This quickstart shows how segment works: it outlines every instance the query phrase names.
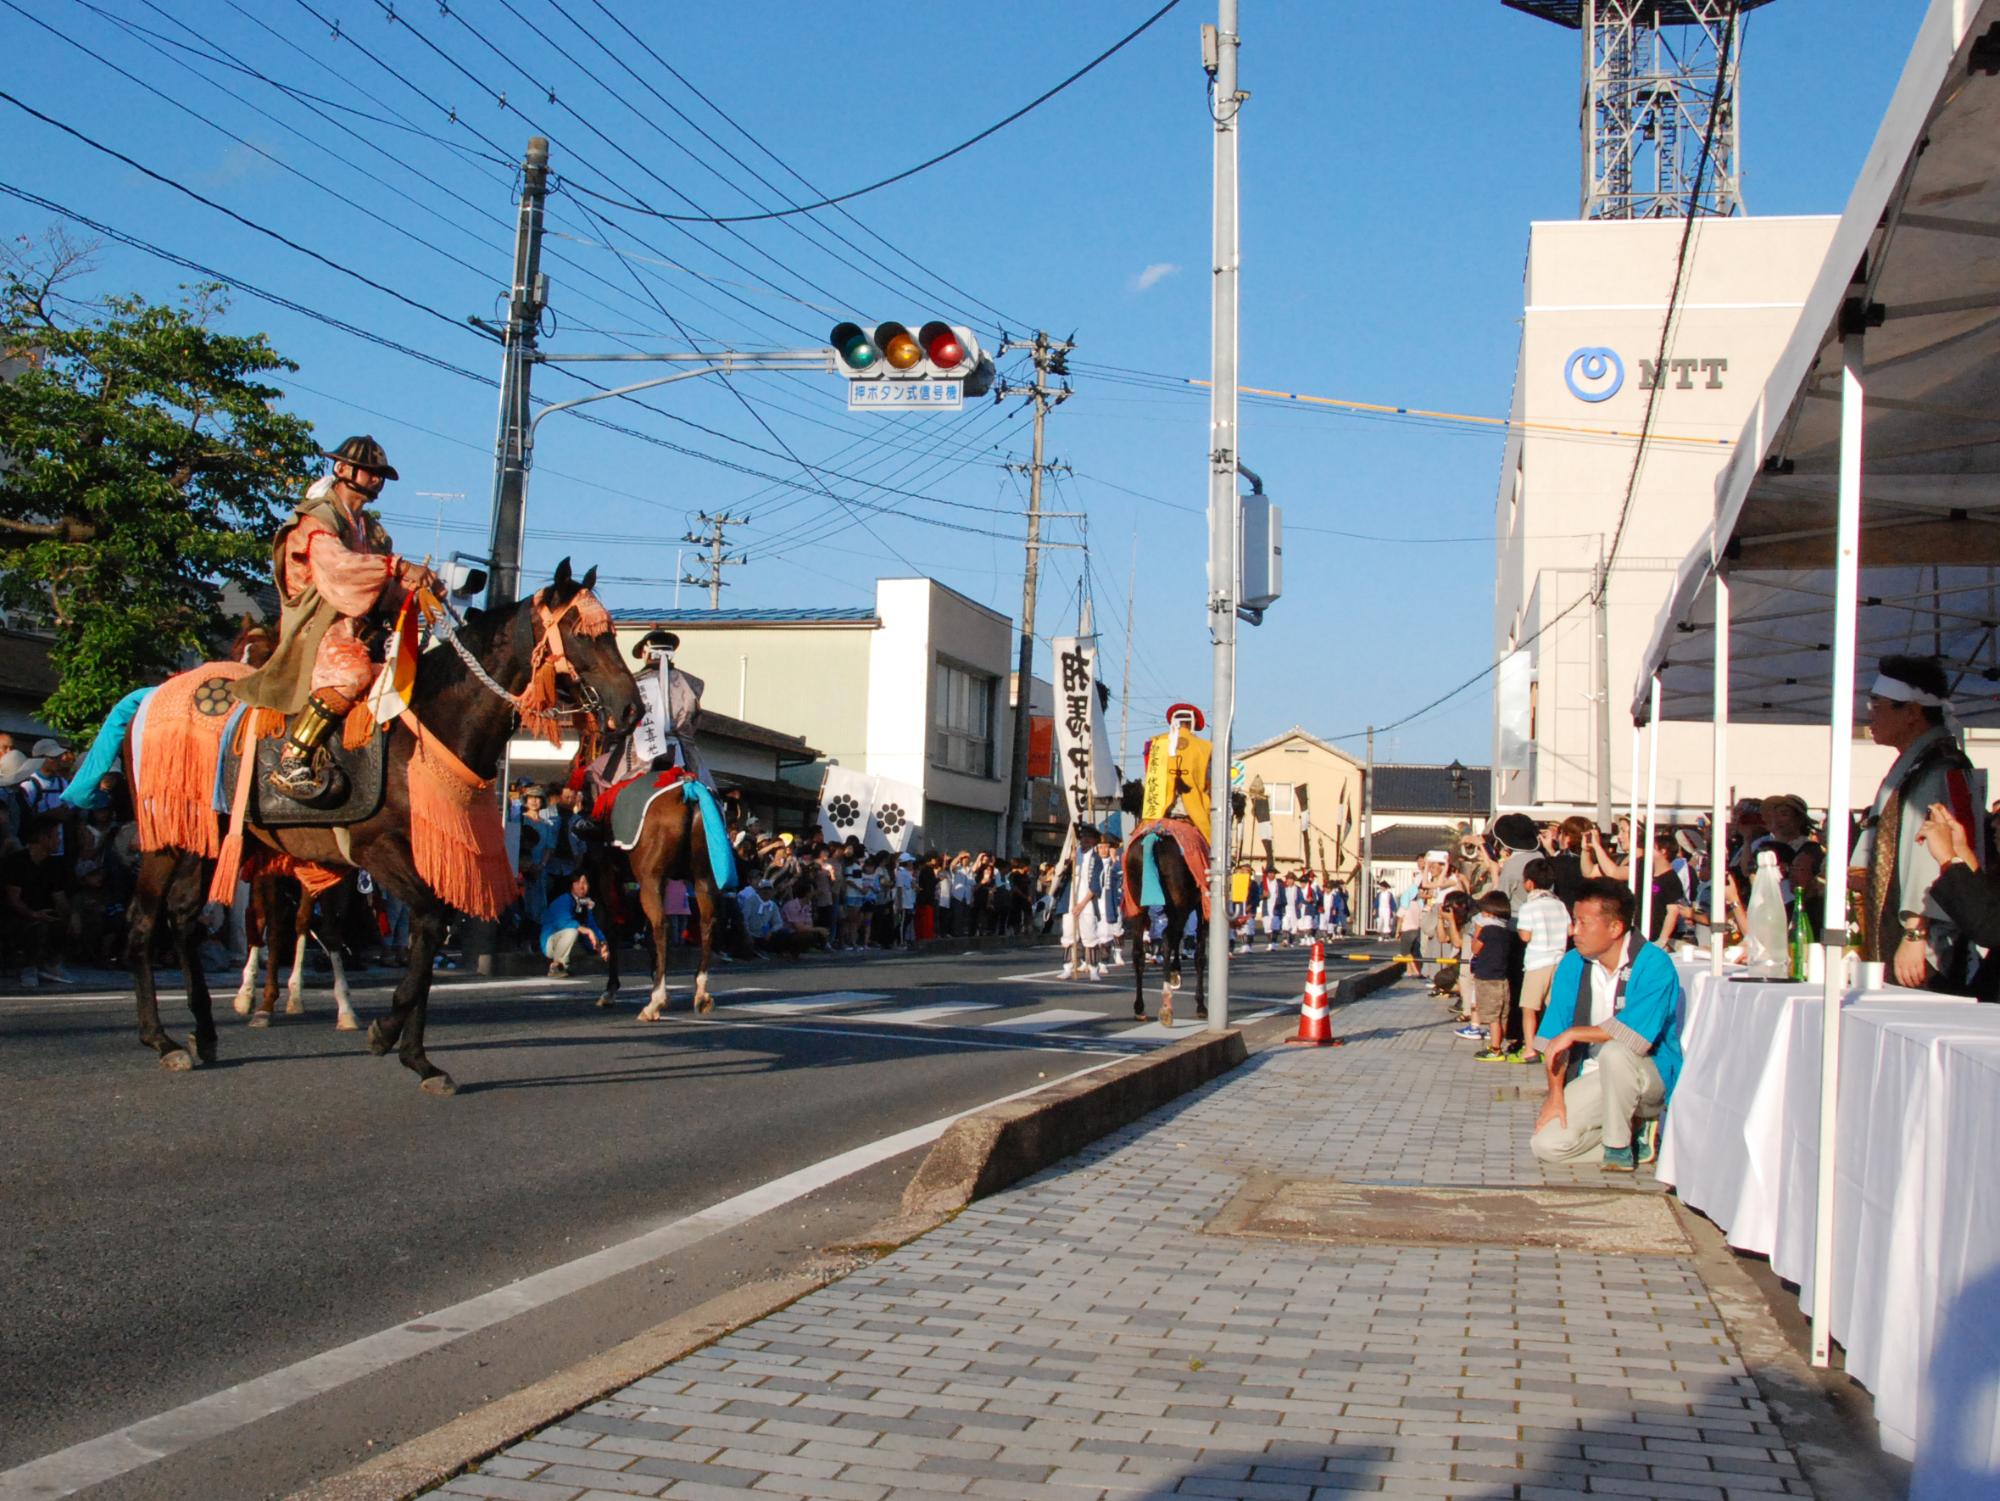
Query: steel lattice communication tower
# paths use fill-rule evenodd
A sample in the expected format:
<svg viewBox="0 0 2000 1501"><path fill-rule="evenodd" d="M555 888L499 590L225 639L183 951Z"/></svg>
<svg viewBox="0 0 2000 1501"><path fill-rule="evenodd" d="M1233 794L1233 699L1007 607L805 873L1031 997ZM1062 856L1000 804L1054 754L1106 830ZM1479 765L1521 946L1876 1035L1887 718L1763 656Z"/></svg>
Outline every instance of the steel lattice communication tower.
<svg viewBox="0 0 2000 1501"><path fill-rule="evenodd" d="M1678 218L1688 214L1730 216L1740 209L1738 87L1742 15L1769 0L1503 0L1510 7L1582 33L1583 94L1581 99L1582 173L1580 216L1587 219ZM1702 166L1703 143L1714 117L1706 170Z"/></svg>

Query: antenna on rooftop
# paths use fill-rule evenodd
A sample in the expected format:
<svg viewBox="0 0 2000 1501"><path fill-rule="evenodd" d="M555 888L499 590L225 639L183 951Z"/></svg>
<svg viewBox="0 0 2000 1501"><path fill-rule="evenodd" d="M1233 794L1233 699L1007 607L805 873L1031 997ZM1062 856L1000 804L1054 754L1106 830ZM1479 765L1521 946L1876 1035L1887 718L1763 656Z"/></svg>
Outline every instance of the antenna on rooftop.
<svg viewBox="0 0 2000 1501"><path fill-rule="evenodd" d="M1770 0L1502 0L1509 7L1582 33L1583 92L1580 104L1582 167L1580 218L1633 219L1733 215L1741 209L1737 102L1743 15ZM1701 159L1714 117L1705 171Z"/></svg>

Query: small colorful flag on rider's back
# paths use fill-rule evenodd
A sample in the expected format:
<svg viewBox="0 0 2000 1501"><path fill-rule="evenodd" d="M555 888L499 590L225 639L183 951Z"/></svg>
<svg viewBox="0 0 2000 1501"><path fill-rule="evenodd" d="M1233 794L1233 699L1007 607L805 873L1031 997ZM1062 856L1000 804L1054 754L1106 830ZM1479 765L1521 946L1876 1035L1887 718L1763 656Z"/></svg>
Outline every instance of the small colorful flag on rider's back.
<svg viewBox="0 0 2000 1501"><path fill-rule="evenodd" d="M405 598L386 646L384 664L369 695L368 707L375 724L385 725L397 719L409 706L415 680L420 642L420 632L415 595Z"/></svg>

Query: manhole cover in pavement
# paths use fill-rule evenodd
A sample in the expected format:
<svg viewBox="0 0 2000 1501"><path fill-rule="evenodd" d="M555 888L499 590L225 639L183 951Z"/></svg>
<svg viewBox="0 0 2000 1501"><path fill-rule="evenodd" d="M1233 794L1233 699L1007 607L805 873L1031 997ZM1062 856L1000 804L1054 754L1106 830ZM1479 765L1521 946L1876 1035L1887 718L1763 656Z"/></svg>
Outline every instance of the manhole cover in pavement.
<svg viewBox="0 0 2000 1501"><path fill-rule="evenodd" d="M1688 1255L1692 1252L1663 1195L1626 1188L1582 1189L1525 1186L1500 1188L1383 1186L1257 1174L1206 1227L1210 1233L1351 1244L1444 1246L1469 1245L1560 1249L1596 1254Z"/></svg>

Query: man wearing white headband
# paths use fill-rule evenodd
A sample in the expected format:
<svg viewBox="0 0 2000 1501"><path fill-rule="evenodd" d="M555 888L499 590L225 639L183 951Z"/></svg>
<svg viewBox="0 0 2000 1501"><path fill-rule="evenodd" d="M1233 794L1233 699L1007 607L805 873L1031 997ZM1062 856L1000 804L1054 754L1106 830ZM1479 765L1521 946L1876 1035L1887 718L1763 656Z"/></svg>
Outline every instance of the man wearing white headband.
<svg viewBox="0 0 2000 1501"><path fill-rule="evenodd" d="M1850 887L1858 892L1855 917L1862 925L1864 957L1890 964L1895 984L1958 991L1965 989L1966 943L1930 893L1941 867L1937 855L1915 836L1930 805L1945 803L1977 840L1979 813L1970 782L1971 764L1958 744L1949 720L1949 684L1942 666L1933 659L1893 656L1882 659L1867 698L1869 731L1875 742L1895 749L1899 755L1883 779L1851 858Z"/></svg>

